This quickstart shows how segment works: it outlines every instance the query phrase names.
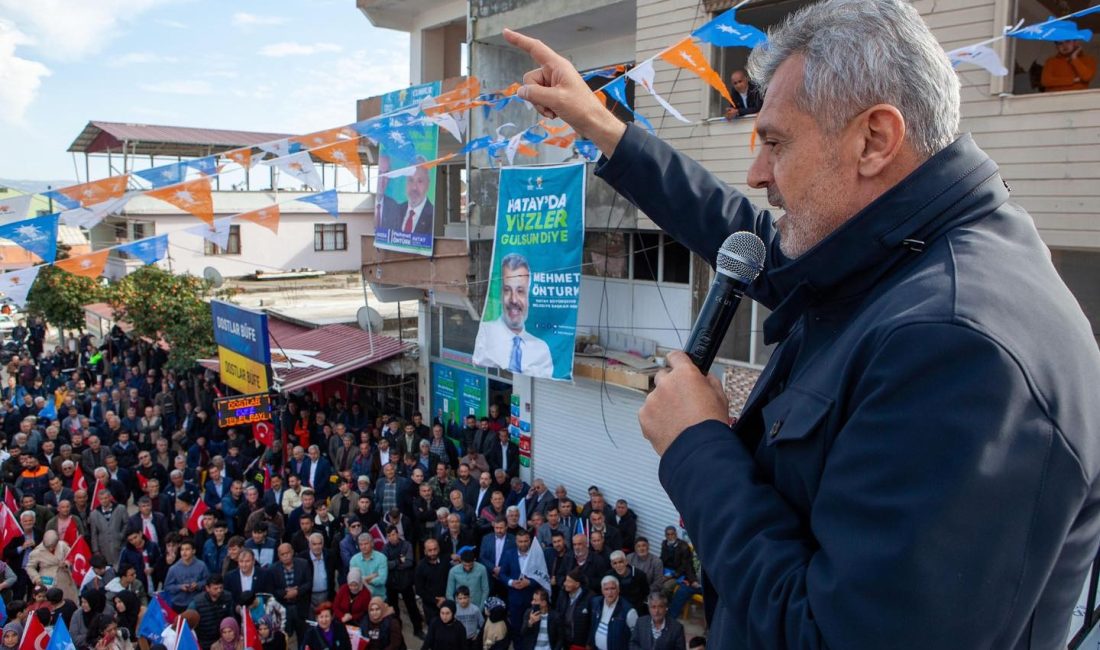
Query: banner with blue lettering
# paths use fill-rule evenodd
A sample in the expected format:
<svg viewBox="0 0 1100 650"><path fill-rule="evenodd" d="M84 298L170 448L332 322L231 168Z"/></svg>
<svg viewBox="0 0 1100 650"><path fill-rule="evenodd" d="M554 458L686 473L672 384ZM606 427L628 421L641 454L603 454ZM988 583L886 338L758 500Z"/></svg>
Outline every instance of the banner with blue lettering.
<svg viewBox="0 0 1100 650"><path fill-rule="evenodd" d="M436 171L434 166L427 163L436 159L438 144L438 125L421 123L411 115L402 114L390 119L391 124L379 136L378 186L376 193L375 216L376 221L375 244L377 248L430 256L433 250L434 228L434 202L436 182ZM381 96L381 112L385 114L419 105L424 100L440 94L442 85L437 81L387 93Z"/></svg>
<svg viewBox="0 0 1100 650"><path fill-rule="evenodd" d="M497 215L489 288L473 354L473 363L483 367L495 367L530 376L560 380L572 380L575 338L580 288L583 242L586 165L581 163L540 167L505 167L500 173Z"/></svg>

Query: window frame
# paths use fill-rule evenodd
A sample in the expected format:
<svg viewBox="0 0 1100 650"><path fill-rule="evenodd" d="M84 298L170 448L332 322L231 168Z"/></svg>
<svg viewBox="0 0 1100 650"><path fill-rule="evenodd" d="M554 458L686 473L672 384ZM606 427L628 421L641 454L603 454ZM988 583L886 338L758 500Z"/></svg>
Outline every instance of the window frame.
<svg viewBox="0 0 1100 650"><path fill-rule="evenodd" d="M330 223L318 222L314 224L314 252L346 252L348 248L347 223ZM331 229L333 241L333 248L325 248L325 233ZM338 240L342 242L342 247L336 245Z"/></svg>
<svg viewBox="0 0 1100 650"><path fill-rule="evenodd" d="M241 231L239 224L231 224L226 249L222 250L216 243L204 238L204 256L218 256L241 255L242 251Z"/></svg>

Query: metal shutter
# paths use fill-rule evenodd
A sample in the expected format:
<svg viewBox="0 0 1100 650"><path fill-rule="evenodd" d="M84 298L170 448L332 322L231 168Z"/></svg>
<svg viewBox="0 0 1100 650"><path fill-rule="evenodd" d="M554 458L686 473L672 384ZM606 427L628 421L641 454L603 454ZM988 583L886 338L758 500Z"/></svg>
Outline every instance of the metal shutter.
<svg viewBox="0 0 1100 650"><path fill-rule="evenodd" d="M638 534L646 536L658 549L665 525L678 526L679 516L660 484L657 475L659 458L642 435L636 416L644 401L644 395L608 385L604 394L600 382L578 379L575 384L534 379L532 410L532 475L543 479L551 491L559 484L565 485L571 498L581 507L587 500L587 487L598 485L611 505L619 498L625 498L638 517ZM608 439L608 431L615 444Z"/></svg>

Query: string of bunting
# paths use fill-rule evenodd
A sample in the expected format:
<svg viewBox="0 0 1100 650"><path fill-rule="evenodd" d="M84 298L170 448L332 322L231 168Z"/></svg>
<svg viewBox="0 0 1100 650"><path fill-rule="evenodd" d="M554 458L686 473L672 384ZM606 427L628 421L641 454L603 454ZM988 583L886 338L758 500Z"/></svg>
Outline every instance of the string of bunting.
<svg viewBox="0 0 1100 650"><path fill-rule="evenodd" d="M110 215L120 212L131 199L142 194L174 205L204 222L186 230L226 248L232 221L249 221L278 233L280 205L295 201L313 204L338 219L337 189L326 190L251 211L215 219L211 179L219 176L230 162L248 170L259 163L276 168L313 188L324 186L312 159L316 158L347 168L360 183L366 182L359 150L361 140L399 150L413 148L407 131L423 126L439 126L462 143L470 109L498 111L515 102L531 105L517 96L520 84L482 92L478 78L467 77L450 91L358 122L303 135L278 139L201 158L167 164L53 190L42 194L65 208L59 212L0 225L0 238L8 239L40 258L44 263L0 275L0 291L22 307L40 268L51 264L76 275L99 277L112 249L151 264L167 255L167 235L157 235L60 261L55 260L58 223L90 229ZM609 79L592 93L620 104L651 132L654 125L628 103L625 84L628 78L645 89L664 110L681 122L691 122L655 90L656 60L694 73L732 103L728 89L697 43L701 42L720 47L755 47L768 39L758 28L738 22L735 13L747 0L712 19L681 40L633 66L619 65L588 72L584 79ZM456 157L485 149L493 166L503 158L511 165L517 155L535 157L539 145L570 149L592 161L600 155L594 144L577 136L570 126L541 121L505 136L516 125L510 122L497 128L495 134L469 139L459 152L380 174L388 178L410 176L420 167L429 169ZM1008 73L989 44L1006 37L1051 41L1092 38L1091 30L1080 30L1070 19L1100 12L1100 4L1034 25L1006 27L1001 36L947 52L954 66L970 62L998 75ZM32 194L0 201L0 215L25 214Z"/></svg>

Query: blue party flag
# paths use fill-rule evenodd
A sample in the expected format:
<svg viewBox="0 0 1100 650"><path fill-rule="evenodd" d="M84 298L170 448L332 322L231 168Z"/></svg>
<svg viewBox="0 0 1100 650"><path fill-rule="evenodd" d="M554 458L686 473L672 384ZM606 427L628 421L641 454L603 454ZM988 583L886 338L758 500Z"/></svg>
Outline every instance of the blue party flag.
<svg viewBox="0 0 1100 650"><path fill-rule="evenodd" d="M191 629L185 618L181 616L178 623L178 633L175 648L169 650L201 650L198 644L197 639L194 633Z"/></svg>
<svg viewBox="0 0 1100 650"><path fill-rule="evenodd" d="M693 32L692 36L711 44L721 47L737 46L751 48L767 41L767 35L758 28L740 23L736 19L736 8L732 8L713 19Z"/></svg>
<svg viewBox="0 0 1100 650"><path fill-rule="evenodd" d="M134 174L149 182L154 189L179 183L185 179L186 173L186 163L172 163L143 170L134 171Z"/></svg>
<svg viewBox="0 0 1100 650"><path fill-rule="evenodd" d="M39 419L44 419L48 422L57 419L57 412L56 403L52 396L46 396L46 405L39 411L38 416Z"/></svg>
<svg viewBox="0 0 1100 650"><path fill-rule="evenodd" d="M185 166L196 170L205 175L217 175L217 155L206 156L206 157L189 160L182 163Z"/></svg>
<svg viewBox="0 0 1100 650"><path fill-rule="evenodd" d="M159 598L155 597L150 600L145 614L137 631L138 637L149 639L156 643L162 642L162 634L169 624L168 619Z"/></svg>
<svg viewBox="0 0 1100 650"><path fill-rule="evenodd" d="M336 190L330 190L299 198L297 200L315 205L323 209L335 218L339 218L338 199Z"/></svg>
<svg viewBox="0 0 1100 650"><path fill-rule="evenodd" d="M493 136L487 135L469 141L458 154L463 155L475 151L488 148L493 144L494 140Z"/></svg>
<svg viewBox="0 0 1100 650"><path fill-rule="evenodd" d="M1010 31L1006 35L1010 37L1028 40L1055 41L1063 41L1074 40L1089 41L1092 37L1092 30L1084 29L1079 30L1076 23L1068 20L1060 20L1050 17L1047 21Z"/></svg>
<svg viewBox="0 0 1100 650"><path fill-rule="evenodd" d="M81 208L80 202L69 197L56 190L50 190L52 191L43 192L42 196L51 199L62 207L69 209Z"/></svg>
<svg viewBox="0 0 1100 650"><path fill-rule="evenodd" d="M52 263L56 257L59 215L55 213L14 222L0 226L0 238L7 239L37 256L47 263Z"/></svg>
<svg viewBox="0 0 1100 650"><path fill-rule="evenodd" d="M153 237L135 241L119 246L117 250L140 260L145 264L152 264L166 256L168 243L167 233Z"/></svg>
<svg viewBox="0 0 1100 650"><path fill-rule="evenodd" d="M625 89L626 76L615 79L601 89L610 97L632 113L636 119L640 121L644 127L652 133L654 130L653 126L647 118L635 111L633 107L629 104Z"/></svg>
<svg viewBox="0 0 1100 650"><path fill-rule="evenodd" d="M592 141L588 140L577 139L574 143L575 149L584 157L590 161L597 161L600 157L600 151Z"/></svg>
<svg viewBox="0 0 1100 650"><path fill-rule="evenodd" d="M59 616L56 623L54 624L53 631L45 650L75 650L75 645L68 630L63 618Z"/></svg>

